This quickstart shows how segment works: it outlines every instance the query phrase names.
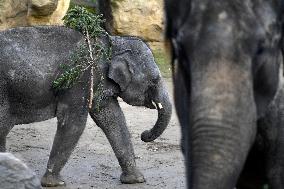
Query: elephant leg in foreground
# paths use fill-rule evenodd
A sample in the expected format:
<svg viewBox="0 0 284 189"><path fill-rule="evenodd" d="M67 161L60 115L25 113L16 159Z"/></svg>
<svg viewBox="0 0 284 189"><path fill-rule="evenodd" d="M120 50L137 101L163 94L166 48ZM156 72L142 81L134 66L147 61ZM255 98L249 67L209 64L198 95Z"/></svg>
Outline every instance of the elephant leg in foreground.
<svg viewBox="0 0 284 189"><path fill-rule="evenodd" d="M251 149L246 160L246 162L238 179L237 185L236 188L239 189L261 189L267 184L266 167L265 151L261 147L260 140L264 140L263 139L258 133L257 139L258 138Z"/></svg>
<svg viewBox="0 0 284 189"><path fill-rule="evenodd" d="M111 145L114 152L122 169L122 173L120 179L122 183L129 183L127 184L145 182L144 176L141 173L137 168L136 165L134 152L131 140L130 139L130 134L127 127L124 115L121 109L117 100L113 97L109 97L101 107L97 108L95 102L92 109L90 114L93 119L100 128L102 129Z"/></svg>
<svg viewBox="0 0 284 189"><path fill-rule="evenodd" d="M81 105L75 103L70 105L70 104L67 105L64 103L58 105L57 114L58 124L57 129L49 159L47 166L47 169L41 181L42 186L49 186L47 187L60 186L65 185L65 182L60 178L60 172L66 163L71 154L75 147L80 137L84 130L86 124L88 112L87 108Z"/></svg>
<svg viewBox="0 0 284 189"><path fill-rule="evenodd" d="M284 147L283 149L284 143L284 92L281 88L280 94L275 98L275 102L271 105L268 112L266 116L263 120L264 127L266 128L266 133L267 142L269 145L267 159L267 173L269 188L274 189L280 189L284 188Z"/></svg>

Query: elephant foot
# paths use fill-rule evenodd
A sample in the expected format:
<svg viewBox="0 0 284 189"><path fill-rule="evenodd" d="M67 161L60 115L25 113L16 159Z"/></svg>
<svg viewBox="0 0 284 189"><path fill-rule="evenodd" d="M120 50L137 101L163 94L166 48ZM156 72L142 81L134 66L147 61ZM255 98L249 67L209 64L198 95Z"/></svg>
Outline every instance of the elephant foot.
<svg viewBox="0 0 284 189"><path fill-rule="evenodd" d="M145 179L143 175L138 169L135 168L130 171L129 170L127 171L123 171L123 172L120 177L120 181L125 184L130 184L141 183L145 182Z"/></svg>
<svg viewBox="0 0 284 189"><path fill-rule="evenodd" d="M55 175L50 172L47 171L44 175L41 180L41 185L44 187L57 187L64 186L66 185L64 181L63 180L60 175Z"/></svg>

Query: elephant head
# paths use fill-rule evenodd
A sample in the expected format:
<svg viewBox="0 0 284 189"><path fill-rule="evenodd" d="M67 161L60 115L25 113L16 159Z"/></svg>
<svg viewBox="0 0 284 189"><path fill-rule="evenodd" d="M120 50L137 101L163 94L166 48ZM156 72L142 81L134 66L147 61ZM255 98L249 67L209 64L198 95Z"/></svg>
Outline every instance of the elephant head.
<svg viewBox="0 0 284 189"><path fill-rule="evenodd" d="M262 117L268 105L274 98L278 85L279 64L281 60L281 55L279 47L281 32L279 17L279 6L276 1L233 1L183 0L178 1L170 0L165 0L166 22L166 36L170 44L174 69L175 103L183 134L186 161L188 189L207 189L211 188L222 189L235 188L237 182L251 147L255 141L257 120Z"/></svg>
<svg viewBox="0 0 284 189"><path fill-rule="evenodd" d="M150 108L156 108L158 112L158 118L156 123L152 129L142 133L141 138L144 142L149 142L154 140L161 135L167 126L170 120L172 107L170 101L167 91L163 83L159 69L156 64L152 53L150 49L141 39L134 37L125 37L111 36L112 50L112 56L107 77L113 81L119 88L118 96L122 98L127 103L134 106L144 106Z"/></svg>

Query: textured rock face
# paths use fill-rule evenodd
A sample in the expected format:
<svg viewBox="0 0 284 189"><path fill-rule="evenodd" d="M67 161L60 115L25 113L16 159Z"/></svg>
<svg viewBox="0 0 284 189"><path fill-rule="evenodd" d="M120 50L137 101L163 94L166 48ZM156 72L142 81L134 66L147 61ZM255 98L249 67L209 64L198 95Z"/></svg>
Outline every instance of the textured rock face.
<svg viewBox="0 0 284 189"><path fill-rule="evenodd" d="M132 35L141 37L152 45L150 47L158 48L163 40L163 0L111 0L114 28L114 33L120 35ZM59 25L63 24L62 19L66 12L70 4L70 0L0 0L0 30L20 26L43 25ZM74 1L73 2L84 2L89 6L90 0L80 0Z"/></svg>
<svg viewBox="0 0 284 189"><path fill-rule="evenodd" d="M59 25L63 24L62 19L66 12L69 6L70 0L0 0L0 30L6 29L19 26L42 25Z"/></svg>
<svg viewBox="0 0 284 189"><path fill-rule="evenodd" d="M27 19L26 17L28 9L27 8L27 0L20 0L22 1L16 0L0 0L0 30L1 30L12 27L19 26L23 26L27 25Z"/></svg>
<svg viewBox="0 0 284 189"><path fill-rule="evenodd" d="M31 25L62 25L63 23L62 19L66 13L69 7L70 1L71 0L30 0L28 15L27 14L28 20L28 24Z"/></svg>
<svg viewBox="0 0 284 189"><path fill-rule="evenodd" d="M49 16L56 10L58 1L56 0L31 0L29 4L30 13L29 11L30 16L38 17L45 16Z"/></svg>
<svg viewBox="0 0 284 189"><path fill-rule="evenodd" d="M39 180L36 176L36 174L32 171L22 162L11 154L9 153L0 153L0 177L1 189L40 189L42 188Z"/></svg>
<svg viewBox="0 0 284 189"><path fill-rule="evenodd" d="M132 35L139 36L149 42L161 42L163 39L163 0L146 0L148 1L142 0L112 0L112 9L113 13L114 29L116 34L128 35Z"/></svg>

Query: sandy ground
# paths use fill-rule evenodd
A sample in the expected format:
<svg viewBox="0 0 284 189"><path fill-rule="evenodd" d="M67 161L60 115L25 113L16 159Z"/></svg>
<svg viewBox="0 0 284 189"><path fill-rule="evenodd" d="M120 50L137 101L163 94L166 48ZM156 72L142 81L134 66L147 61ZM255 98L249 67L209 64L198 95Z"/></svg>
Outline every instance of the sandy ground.
<svg viewBox="0 0 284 189"><path fill-rule="evenodd" d="M129 185L121 184L119 180L121 172L118 162L106 138L101 130L95 124L89 116L86 128L77 146L62 172L62 175L68 186L60 188L69 189L86 189L90 188L107 189L174 189L185 188L185 180L184 161L180 149L180 130L175 112L174 110L170 124L163 135L154 142L149 143L145 143L140 140L140 135L144 130L152 127L156 120L157 114L156 110L151 110L141 107L132 107L121 101L119 101L124 112L131 135L136 157L137 164L146 179L146 183ZM7 149L23 161L41 177L44 173L51 148L53 139L56 129L56 119L52 119L46 121L32 124L15 126L8 136L7 141ZM172 93L172 81L166 80L167 85L170 93Z"/></svg>

